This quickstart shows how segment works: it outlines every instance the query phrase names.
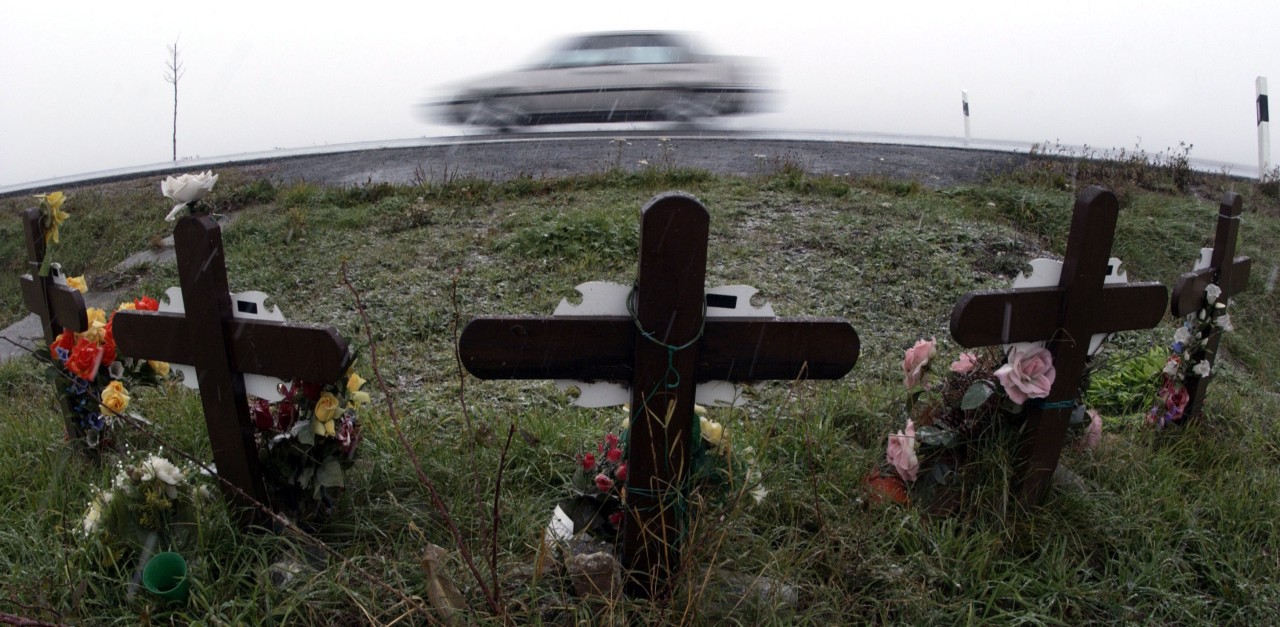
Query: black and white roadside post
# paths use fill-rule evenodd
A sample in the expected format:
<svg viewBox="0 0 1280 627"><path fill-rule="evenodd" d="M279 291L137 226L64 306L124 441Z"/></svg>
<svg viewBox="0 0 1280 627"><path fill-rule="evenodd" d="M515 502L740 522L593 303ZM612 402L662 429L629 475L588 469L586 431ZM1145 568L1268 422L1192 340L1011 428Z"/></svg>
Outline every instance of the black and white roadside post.
<svg viewBox="0 0 1280 627"><path fill-rule="evenodd" d="M1256 113L1258 137L1259 171L1258 177L1260 181L1265 178L1270 167L1269 117L1268 108L1267 81L1266 77L1260 76L1256 78L1257 95L1256 100Z"/></svg>
<svg viewBox="0 0 1280 627"><path fill-rule="evenodd" d="M967 90L962 90L962 105L964 121L964 136L966 146L970 141L971 137L970 126L970 110Z"/></svg>

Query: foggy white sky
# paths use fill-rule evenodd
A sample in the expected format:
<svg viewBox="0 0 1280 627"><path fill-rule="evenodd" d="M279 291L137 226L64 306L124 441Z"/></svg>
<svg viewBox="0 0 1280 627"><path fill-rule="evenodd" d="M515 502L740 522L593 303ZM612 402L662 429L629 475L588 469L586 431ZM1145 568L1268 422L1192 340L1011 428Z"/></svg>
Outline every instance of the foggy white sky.
<svg viewBox="0 0 1280 627"><path fill-rule="evenodd" d="M777 130L823 130L962 137L960 90L969 90L974 138L1132 148L1139 139L1147 151L1161 151L1184 141L1195 145L1191 157L1241 164L1236 173L1257 167L1254 78L1267 75L1280 93L1280 2L1268 1L909 2L837 3L799 0L717 9L686 1L653 0L642 3L562 2L312 2L306 10L263 2L4 3L0 10L0 186L171 159L172 88L164 81L166 46L178 38L186 73L179 85L178 156L206 158L255 151L460 133L458 129L426 125L412 108L440 84L515 66L562 34L611 29L676 29L696 32L711 51L765 57L774 67L785 95L778 113L749 118L747 125Z"/></svg>

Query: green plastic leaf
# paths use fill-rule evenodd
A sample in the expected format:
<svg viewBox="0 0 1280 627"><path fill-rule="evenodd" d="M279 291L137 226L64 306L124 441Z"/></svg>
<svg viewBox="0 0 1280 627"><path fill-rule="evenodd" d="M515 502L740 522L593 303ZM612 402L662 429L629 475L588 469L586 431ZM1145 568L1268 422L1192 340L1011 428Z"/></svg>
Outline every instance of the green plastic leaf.
<svg viewBox="0 0 1280 627"><path fill-rule="evenodd" d="M957 442L957 438L955 433L949 430L941 429L931 425L916 428L915 436L922 445L946 448L951 448L955 446Z"/></svg>
<svg viewBox="0 0 1280 627"><path fill-rule="evenodd" d="M982 381L978 381L970 385L961 401L960 408L965 411L969 411L977 408L984 404L991 396L994 391L990 385Z"/></svg>
<svg viewBox="0 0 1280 627"><path fill-rule="evenodd" d="M304 428L296 429L296 436L298 441L303 444L309 446L313 445L315 442L315 434L309 423L311 421L307 421L308 424L304 424Z"/></svg>
<svg viewBox="0 0 1280 627"><path fill-rule="evenodd" d="M343 471L339 462L337 459L328 461L319 467L316 472L316 480L319 486L326 487L345 487Z"/></svg>
<svg viewBox="0 0 1280 627"><path fill-rule="evenodd" d="M1082 427L1090 421L1090 417L1086 413L1086 407L1082 404L1077 404L1071 414L1069 421L1069 426L1074 427Z"/></svg>

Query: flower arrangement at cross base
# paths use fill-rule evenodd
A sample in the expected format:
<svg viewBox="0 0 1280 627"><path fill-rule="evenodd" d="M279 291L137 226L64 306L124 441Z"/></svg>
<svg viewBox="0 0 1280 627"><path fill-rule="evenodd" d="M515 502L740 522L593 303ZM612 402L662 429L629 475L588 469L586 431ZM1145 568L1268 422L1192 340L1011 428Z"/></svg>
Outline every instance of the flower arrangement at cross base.
<svg viewBox="0 0 1280 627"><path fill-rule="evenodd" d="M84 332L76 333L66 330L48 347L53 376L63 388L75 425L74 433L66 434L69 439L82 439L88 450L114 450L118 444L114 434L132 398L128 390L143 386L157 386L169 376L170 366L165 362L129 358L117 352L112 331L113 311L109 318L102 309L87 308L90 327ZM145 296L130 302L122 303L117 310L155 307L156 301Z"/></svg>
<svg viewBox="0 0 1280 627"><path fill-rule="evenodd" d="M79 526L84 537L106 536L106 540L141 545L147 553L153 548L159 535L170 541L181 526L195 521L195 504L213 497L207 482L201 479L204 475L197 468L184 464L176 464L163 456L161 451L157 453L133 455L126 460L120 460L109 488L96 491Z"/></svg>
<svg viewBox="0 0 1280 627"><path fill-rule="evenodd" d="M575 467L571 482L571 496L558 504L572 522L574 534L585 532L594 539L616 545L620 540L628 487L629 473L626 459L630 422L628 417L620 425L621 436L610 432L596 446L595 452L580 453L574 457ZM687 492L679 498L688 503L722 503L741 490L746 490L756 503L762 501L768 492L761 482L761 473L755 466L753 449L749 447L737 452L733 449L727 429L719 422L709 419L705 407L695 406L695 431L691 436L692 447L690 472L685 475Z"/></svg>
<svg viewBox="0 0 1280 627"><path fill-rule="evenodd" d="M282 401L273 402L251 398L250 407L263 472L273 506L278 512L298 522L321 523L331 514L346 483L345 475L353 462L362 437L357 408L370 401L368 393L361 390L366 380L350 369L339 381L323 385L300 381L281 386Z"/></svg>
<svg viewBox="0 0 1280 627"><path fill-rule="evenodd" d="M1203 303L1200 309L1184 318L1183 323L1175 330L1168 357L1164 366L1156 402L1147 412L1146 423L1159 428L1182 423L1186 417L1185 412L1190 399L1189 390L1195 387L1200 380L1211 376L1214 366L1206 354L1206 348L1211 339L1221 333L1234 330L1226 304L1220 301L1221 287L1210 283L1205 290Z"/></svg>
<svg viewBox="0 0 1280 627"><path fill-rule="evenodd" d="M1057 374L1049 350L1034 344L1013 345L1006 356L997 349L962 353L949 365L945 374L934 374L937 355L936 340L921 340L905 352L902 366L904 387L908 390L905 428L888 437L885 460L864 479L875 501L887 500L907 504L913 498L931 507L944 505L953 494L966 462L978 448L1022 426L1024 408L1047 397ZM1101 438L1101 415L1076 403L1071 419L1072 428L1083 435L1082 446L1095 447Z"/></svg>

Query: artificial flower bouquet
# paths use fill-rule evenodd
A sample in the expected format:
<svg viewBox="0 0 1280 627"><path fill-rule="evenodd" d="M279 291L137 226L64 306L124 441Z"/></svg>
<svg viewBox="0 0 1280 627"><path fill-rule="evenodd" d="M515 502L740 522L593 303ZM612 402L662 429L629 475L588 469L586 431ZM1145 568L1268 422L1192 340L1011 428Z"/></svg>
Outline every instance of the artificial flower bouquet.
<svg viewBox="0 0 1280 627"><path fill-rule="evenodd" d="M174 463L163 455L159 453L137 454L117 463L117 469L109 488L98 490L91 499L79 529L87 537L107 536L111 540L139 544L152 549L158 535L172 541L179 526L195 522L195 504L212 497L206 476L193 466Z"/></svg>
<svg viewBox="0 0 1280 627"><path fill-rule="evenodd" d="M1233 327L1225 303L1220 301L1221 287L1210 283L1205 290L1204 301L1200 309L1186 317L1181 325L1176 329L1163 370L1156 402L1147 412L1146 423L1160 428L1183 422L1190 397L1189 389L1194 388L1201 379L1209 378L1213 371L1213 365L1206 354L1206 348L1211 339L1220 333L1232 331Z"/></svg>
<svg viewBox="0 0 1280 627"><path fill-rule="evenodd" d="M616 544L620 540L628 487L628 472L626 452L629 432L629 419L624 419L620 429L621 435L610 432L596 446L594 452L580 453L574 457L575 466L571 481L571 496L558 505L572 522L574 533L586 532L594 539ZM700 504L722 503L746 490L758 504L767 494L754 460L754 451L749 447L737 452L731 444L729 433L723 424L707 417L707 409L695 405L695 431L691 439L693 446L690 472L686 474L686 493L679 498L695 507Z"/></svg>
<svg viewBox="0 0 1280 627"><path fill-rule="evenodd" d="M921 340L905 353L902 366L903 382L908 391L905 428L889 436L885 460L866 479L875 499L888 499L906 504L912 497L932 508L954 495L953 489L975 449L999 439L1001 434L1018 433L1023 423L1023 410L1048 396L1056 375L1050 351L1036 344L1012 344L1006 356L997 349L961 353L940 376L933 371L938 358L935 340ZM1101 416L1075 403L1071 421L1073 429L1084 436L1083 446L1095 446L1101 438Z"/></svg>
<svg viewBox="0 0 1280 627"><path fill-rule="evenodd" d="M75 419L76 433L67 434L69 438L83 438L87 448L98 451L115 449L118 444L115 432L123 419L132 397L129 390L142 386L157 386L169 375L170 367L166 362L135 359L119 354L116 347L112 328L115 310L109 316L101 309L91 307L86 309L89 327L79 334L65 329L48 348L54 376L64 388L69 408ZM158 302L146 296L119 305L116 310L158 310ZM83 279L73 277L67 280L71 285L83 284Z"/></svg>
<svg viewBox="0 0 1280 627"><path fill-rule="evenodd" d="M366 380L349 369L340 380L326 385L297 381L281 386L282 400L271 402L261 399L251 399L250 406L264 476L275 510L298 521L321 523L333 511L337 498L345 486L345 474L352 464L362 436L357 413L359 407L369 401L369 394L361 390Z"/></svg>

